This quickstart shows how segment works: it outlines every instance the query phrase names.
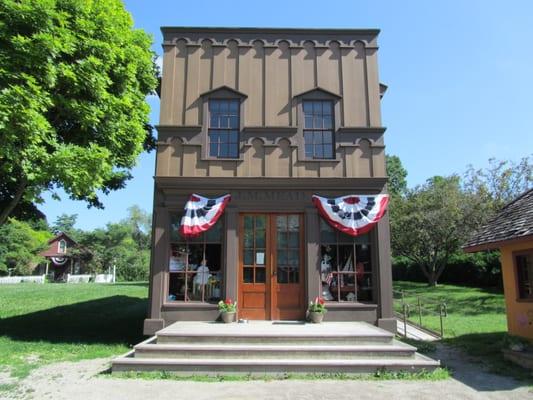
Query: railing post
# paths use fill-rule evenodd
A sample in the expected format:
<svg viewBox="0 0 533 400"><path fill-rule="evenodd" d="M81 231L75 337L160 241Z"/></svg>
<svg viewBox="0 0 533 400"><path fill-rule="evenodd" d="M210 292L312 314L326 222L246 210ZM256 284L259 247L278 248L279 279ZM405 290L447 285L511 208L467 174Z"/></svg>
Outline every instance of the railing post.
<svg viewBox="0 0 533 400"><path fill-rule="evenodd" d="M419 325L422 326L422 318L421 305L420 296L417 296L418 311L419 317Z"/></svg>
<svg viewBox="0 0 533 400"><path fill-rule="evenodd" d="M440 328L441 338L443 338L443 316L444 310L445 308L443 303L441 303L439 309L440 324Z"/></svg>
<svg viewBox="0 0 533 400"><path fill-rule="evenodd" d="M407 311L408 305L404 303L403 304L403 315L404 333L404 337L407 338Z"/></svg>

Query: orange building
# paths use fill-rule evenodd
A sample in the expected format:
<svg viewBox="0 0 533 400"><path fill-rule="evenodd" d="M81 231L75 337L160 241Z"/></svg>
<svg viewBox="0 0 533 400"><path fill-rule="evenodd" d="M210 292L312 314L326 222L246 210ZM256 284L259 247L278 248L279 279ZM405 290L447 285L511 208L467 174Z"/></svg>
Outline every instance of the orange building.
<svg viewBox="0 0 533 400"><path fill-rule="evenodd" d="M533 188L508 204L465 245L464 250L468 252L475 252L484 250L499 249L501 253L501 262L507 313L508 330L510 334L533 339Z"/></svg>

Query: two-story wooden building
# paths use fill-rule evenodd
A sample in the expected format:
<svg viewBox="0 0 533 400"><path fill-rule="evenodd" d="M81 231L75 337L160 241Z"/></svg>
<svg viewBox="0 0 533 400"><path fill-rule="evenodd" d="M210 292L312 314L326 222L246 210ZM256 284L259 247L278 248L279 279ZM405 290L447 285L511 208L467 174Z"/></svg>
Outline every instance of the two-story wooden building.
<svg viewBox="0 0 533 400"><path fill-rule="evenodd" d="M327 321L367 321L395 332L392 304L389 222L386 216L369 232L354 238L335 230L323 220L311 200L314 194L328 198L352 194L367 195L386 193L384 129L381 121L380 100L386 88L378 79L377 43L378 29L304 29L206 28L163 27L164 51L154 193L153 245L150 280L150 308L144 327L145 334L151 334L173 322L183 320L214 320L218 314L216 302L229 297L238 301L239 319L304 320L308 302L319 295L327 299ZM210 198L231 194L232 199L214 228L188 243L177 233L183 208L192 192ZM206 267L208 278L198 280L198 269ZM329 265L328 273L324 274L324 262ZM187 255L187 270L182 266Z"/></svg>

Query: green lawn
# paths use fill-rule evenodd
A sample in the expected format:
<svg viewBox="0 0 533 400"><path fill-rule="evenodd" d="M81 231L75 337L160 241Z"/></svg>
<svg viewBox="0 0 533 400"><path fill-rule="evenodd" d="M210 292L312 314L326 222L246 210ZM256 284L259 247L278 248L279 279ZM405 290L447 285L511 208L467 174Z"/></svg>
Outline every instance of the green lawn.
<svg viewBox="0 0 533 400"><path fill-rule="evenodd" d="M148 287L147 283L119 283L117 284L32 284L0 285L0 369L9 369L14 377L25 377L32 369L46 363L61 361L69 361L118 355L126 351L134 344L142 340L142 323L146 313Z"/></svg>
<svg viewBox="0 0 533 400"><path fill-rule="evenodd" d="M406 302L411 305L411 319L418 324L417 303L417 296L420 296L423 307L436 311L440 302L444 301L447 306L448 315L444 319L444 336L443 343L458 347L462 349L495 372L511 375L518 378L531 378L530 373L504 360L502 355L501 348L508 347L510 338L507 334L507 327L505 309L504 294L496 290L448 285L440 285L429 288L427 284L411 282L399 281L394 283L394 290L404 290ZM423 325L439 332L440 326L438 314L427 312L423 312ZM395 309L400 311L402 307L400 301L395 300ZM395 297L399 297L396 292Z"/></svg>
<svg viewBox="0 0 533 400"><path fill-rule="evenodd" d="M406 302L410 304L411 314L411 319L418 324L417 296L421 297L422 308L430 311L423 310L422 325L440 332L440 320L438 314L438 307L441 300L446 303L448 314L443 320L445 338L451 338L474 333L484 333L505 332L507 328L503 293L494 290L450 285L439 285L435 287L430 287L426 284L420 283L399 281L394 283L394 290L404 290ZM395 307L396 311L401 311L401 302L395 300ZM396 292L395 297L398 297Z"/></svg>

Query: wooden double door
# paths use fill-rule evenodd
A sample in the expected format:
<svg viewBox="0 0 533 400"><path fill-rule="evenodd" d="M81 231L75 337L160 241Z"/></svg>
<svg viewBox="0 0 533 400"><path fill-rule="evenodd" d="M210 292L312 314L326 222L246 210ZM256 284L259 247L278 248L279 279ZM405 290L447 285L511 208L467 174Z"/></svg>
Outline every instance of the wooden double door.
<svg viewBox="0 0 533 400"><path fill-rule="evenodd" d="M248 319L277 320L299 320L304 319L306 310L305 291L305 275L303 246L304 238L303 215L299 214L263 213L248 213L240 215L240 227L239 272L238 276L239 282L239 318Z"/></svg>

